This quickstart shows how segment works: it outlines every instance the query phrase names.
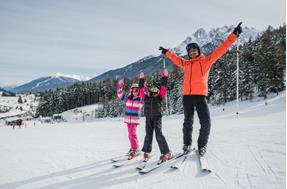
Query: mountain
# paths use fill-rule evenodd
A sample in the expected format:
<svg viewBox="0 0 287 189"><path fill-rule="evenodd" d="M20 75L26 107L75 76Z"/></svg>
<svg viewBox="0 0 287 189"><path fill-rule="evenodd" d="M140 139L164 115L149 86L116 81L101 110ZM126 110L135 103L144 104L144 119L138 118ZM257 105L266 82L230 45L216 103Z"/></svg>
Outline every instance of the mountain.
<svg viewBox="0 0 287 189"><path fill-rule="evenodd" d="M189 36L177 46L171 49L176 53L186 58L186 52L185 48L187 44L191 42L195 42L199 44L201 48L201 50L205 55L209 55L216 47L223 42L226 38L233 30L234 26L224 26L220 28L215 28L208 32L201 28L196 31L196 32ZM150 75L151 75L155 72L163 69L163 55L158 56L150 55L139 60L124 67L117 69L108 71L104 73L89 80L91 82L96 82L101 81L107 79L114 79L118 76L125 77L131 79L135 78L141 70ZM244 27L243 32L238 40L242 45L250 40L254 40L260 33L259 31L253 28ZM173 67L173 63L166 57L166 67L169 69Z"/></svg>
<svg viewBox="0 0 287 189"><path fill-rule="evenodd" d="M180 55L186 55L186 45L192 42L194 42L198 43L201 48L202 52L206 55L210 54L214 49L220 45L233 30L235 26L229 26L231 27L224 26L224 27L213 29L207 33L204 29L200 28L193 34L189 36L179 45L172 49L175 52ZM243 44L249 41L250 39L253 40L259 35L259 31L255 30L257 29L245 27L243 30L244 31L240 36L238 40L239 44Z"/></svg>
<svg viewBox="0 0 287 189"><path fill-rule="evenodd" d="M83 81L89 80L90 78L82 76L76 75L67 75L59 73L54 74L56 75L50 76L42 77L34 80L30 82L14 88L12 89L10 89L10 91L18 93L37 92L39 92L51 89L52 90L57 88L69 86L74 84L75 83Z"/></svg>
<svg viewBox="0 0 287 189"><path fill-rule="evenodd" d="M19 85L10 85L8 86L4 86L1 88L7 91L11 91L10 90L17 87Z"/></svg>
<svg viewBox="0 0 287 189"><path fill-rule="evenodd" d="M16 96L16 94L12 92L10 92L10 91L5 89L1 87L0 88L0 96Z"/></svg>

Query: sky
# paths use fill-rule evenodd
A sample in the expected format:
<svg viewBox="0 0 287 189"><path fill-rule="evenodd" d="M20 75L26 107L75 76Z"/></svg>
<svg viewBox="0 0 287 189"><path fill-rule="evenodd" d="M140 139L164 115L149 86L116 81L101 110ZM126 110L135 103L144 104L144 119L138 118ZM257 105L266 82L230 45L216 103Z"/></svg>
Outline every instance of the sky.
<svg viewBox="0 0 287 189"><path fill-rule="evenodd" d="M244 26L253 27L259 30L264 30L270 25L276 28L286 22L286 0L236 0L222 0L218 1L210 0L199 1L187 0L176 1L166 0L147 0L143 1L135 0L51 0L47 1L41 0L2 0L0 4L0 86L19 85L40 77L53 75L58 72L69 74L76 74L93 77L112 69L123 67L149 55L159 55L158 46L172 48L178 45L188 36L200 28L208 30L218 27L235 25L242 20Z"/></svg>

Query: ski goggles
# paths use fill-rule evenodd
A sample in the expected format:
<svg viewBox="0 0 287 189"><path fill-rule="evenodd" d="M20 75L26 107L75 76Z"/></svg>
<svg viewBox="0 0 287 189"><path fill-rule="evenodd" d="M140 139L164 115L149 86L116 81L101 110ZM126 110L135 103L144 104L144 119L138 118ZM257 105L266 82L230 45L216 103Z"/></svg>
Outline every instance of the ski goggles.
<svg viewBox="0 0 287 189"><path fill-rule="evenodd" d="M153 93L158 93L159 91L159 89L155 87L153 87L148 90Z"/></svg>

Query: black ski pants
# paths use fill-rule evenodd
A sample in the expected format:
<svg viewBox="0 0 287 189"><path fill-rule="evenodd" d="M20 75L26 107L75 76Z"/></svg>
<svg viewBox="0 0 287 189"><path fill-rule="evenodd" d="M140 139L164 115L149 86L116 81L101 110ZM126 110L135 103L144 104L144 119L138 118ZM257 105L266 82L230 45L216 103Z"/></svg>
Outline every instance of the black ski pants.
<svg viewBox="0 0 287 189"><path fill-rule="evenodd" d="M192 136L194 117L194 113L195 109L196 109L201 127L200 126L199 136L197 142L198 148L202 147L207 145L210 132L211 122L209 109L207 104L206 97L202 95L184 95L183 98L184 115L183 132L183 143L187 145L191 145L192 143Z"/></svg>
<svg viewBox="0 0 287 189"><path fill-rule="evenodd" d="M148 153L150 153L152 150L152 146L153 134L155 130L156 139L158 143L161 154L165 154L169 152L170 152L168 145L164 136L162 132L162 121L161 116L152 117L148 116L146 116L146 123L145 127L146 131L146 135L144 141L144 145L142 151Z"/></svg>

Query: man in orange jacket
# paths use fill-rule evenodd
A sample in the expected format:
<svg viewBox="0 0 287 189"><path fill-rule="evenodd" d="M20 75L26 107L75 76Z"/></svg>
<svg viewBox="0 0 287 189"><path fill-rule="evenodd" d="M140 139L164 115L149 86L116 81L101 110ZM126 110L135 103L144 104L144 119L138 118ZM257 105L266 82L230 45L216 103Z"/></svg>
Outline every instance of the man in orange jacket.
<svg viewBox="0 0 287 189"><path fill-rule="evenodd" d="M177 55L170 50L160 47L159 50L169 58L173 61L172 62L184 70L183 97L184 116L183 131L183 149L184 153L188 153L191 151L192 137L194 111L196 107L196 109L200 122L201 127L197 143L198 145L198 151L201 156L205 154L209 136L211 124L209 109L207 104L206 97L208 94L208 78L210 70L213 64L229 49L239 36L242 32L241 21L234 30L220 46L212 53L208 56L204 56L201 52L199 46L195 43L191 43L186 46L186 49L189 57L189 61Z"/></svg>

